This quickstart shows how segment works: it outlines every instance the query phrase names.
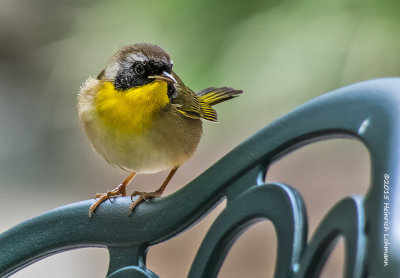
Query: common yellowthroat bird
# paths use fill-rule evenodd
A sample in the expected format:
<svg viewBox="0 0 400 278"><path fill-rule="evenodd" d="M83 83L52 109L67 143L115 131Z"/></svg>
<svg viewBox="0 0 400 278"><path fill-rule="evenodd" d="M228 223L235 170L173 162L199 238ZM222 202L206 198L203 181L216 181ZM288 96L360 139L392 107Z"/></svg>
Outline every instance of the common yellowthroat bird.
<svg viewBox="0 0 400 278"><path fill-rule="evenodd" d="M106 66L97 77L87 79L80 88L77 107L81 123L95 150L111 165L119 167L129 172L129 176L118 186L110 191L96 195L97 201L89 208L89 218L101 203L111 197L126 196L126 187L137 173L152 173L164 170L170 170L169 174L158 190L151 192L143 192L135 191L131 197L140 196L130 205L129 214L141 202L148 199L161 196L166 187L178 168L192 156L202 136L202 119L217 122L217 113L211 106L238 96L243 91L225 87L217 88L211 87L195 93L183 83L179 77L172 71L173 64L168 53L158 46L147 43L138 43L123 47L113 55Z"/></svg>

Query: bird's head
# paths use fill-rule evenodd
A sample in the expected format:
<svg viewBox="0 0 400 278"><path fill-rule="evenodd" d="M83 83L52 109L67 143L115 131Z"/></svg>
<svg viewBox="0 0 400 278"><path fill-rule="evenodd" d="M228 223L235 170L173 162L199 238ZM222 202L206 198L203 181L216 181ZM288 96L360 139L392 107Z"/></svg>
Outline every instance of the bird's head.
<svg viewBox="0 0 400 278"><path fill-rule="evenodd" d="M172 96L175 91L174 83L176 83L175 79L172 75L172 62L168 53L158 46L147 43L139 43L135 44L129 45L123 47L116 53L112 57L103 71L96 78L113 83L115 91L124 91L129 89L146 85L157 80L168 82L168 95Z"/></svg>

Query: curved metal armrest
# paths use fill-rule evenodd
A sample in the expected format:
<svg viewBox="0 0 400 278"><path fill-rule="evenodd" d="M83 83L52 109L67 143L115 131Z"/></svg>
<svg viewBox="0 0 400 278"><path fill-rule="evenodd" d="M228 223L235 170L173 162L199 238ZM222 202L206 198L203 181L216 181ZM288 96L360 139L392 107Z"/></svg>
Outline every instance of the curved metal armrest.
<svg viewBox="0 0 400 278"><path fill-rule="evenodd" d="M316 98L263 129L240 145L192 182L172 195L140 204L131 217L126 216L131 201L129 197L116 198L113 202L103 202L92 219L86 216L92 200L84 201L61 207L24 222L0 235L0 276L6 276L33 262L55 253L75 248L95 246L108 248L110 252L110 262L109 277L158 277L146 268L145 261L147 248L176 235L195 223L223 198L227 198L227 206L214 223L201 245L188 277L215 277L229 249L239 234L259 219L271 219L278 236L278 256L275 277L315 277L322 267L334 241L339 236L345 237L346 253L346 277L397 277L399 273L399 244L394 232L399 226L399 183L400 79L389 78L364 82L342 88ZM266 184L264 178L269 164L296 148L322 138L348 136L362 141L370 152L371 162L371 184L365 198L349 197L338 203L325 218L310 242L306 245L307 231L307 219L303 202L299 194L291 186L275 183ZM385 191L384 183L386 178L390 179L390 190ZM387 244L386 235L390 236L390 245ZM385 206L390 213L385 213Z"/></svg>

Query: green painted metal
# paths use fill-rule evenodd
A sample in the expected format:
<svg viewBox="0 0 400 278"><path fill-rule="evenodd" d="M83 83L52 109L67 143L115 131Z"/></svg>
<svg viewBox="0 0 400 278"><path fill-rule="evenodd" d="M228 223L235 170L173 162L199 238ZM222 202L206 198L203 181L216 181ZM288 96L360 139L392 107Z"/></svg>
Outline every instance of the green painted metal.
<svg viewBox="0 0 400 278"><path fill-rule="evenodd" d="M227 206L214 222L203 241L194 261L188 277L216 277L227 253L237 237L253 224L261 220L268 219L273 223L278 237L277 259L275 277L317 277L335 242L340 236L344 238L346 259L345 277L399 277L400 252L398 236L400 199L399 194L400 140L400 78L386 78L354 84L323 95L303 105L260 131L235 149L184 188L169 196L152 200L139 205L132 216L127 217L127 209L131 202L129 197L123 197L103 203L92 218L87 218L87 212L93 200L83 201L58 208L22 223L0 235L0 276L5 277L34 262L47 256L70 249L96 246L108 248L110 255L110 265L107 277L159 277L146 268L146 252L151 246L168 239L187 229L223 199L227 198ZM344 136L360 140L369 150L371 161L371 184L365 197L351 196L344 199L334 206L321 223L311 239L307 244L307 216L302 199L295 189L287 185L276 183L265 183L264 177L270 163L302 145L327 138Z"/></svg>

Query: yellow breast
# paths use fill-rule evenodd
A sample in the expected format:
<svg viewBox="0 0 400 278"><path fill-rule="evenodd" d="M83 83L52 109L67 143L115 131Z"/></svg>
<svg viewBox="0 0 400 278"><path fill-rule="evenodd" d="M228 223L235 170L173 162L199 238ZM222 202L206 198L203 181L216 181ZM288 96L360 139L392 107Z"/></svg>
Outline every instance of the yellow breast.
<svg viewBox="0 0 400 278"><path fill-rule="evenodd" d="M154 82L138 87L132 88L127 90L119 91L114 89L113 83L105 81L98 91L97 97L95 101L96 111L100 119L103 124L116 130L122 133L137 134L142 132L150 127L157 116L158 112L168 104L169 100L167 93L167 83L162 81L154 81Z"/></svg>

